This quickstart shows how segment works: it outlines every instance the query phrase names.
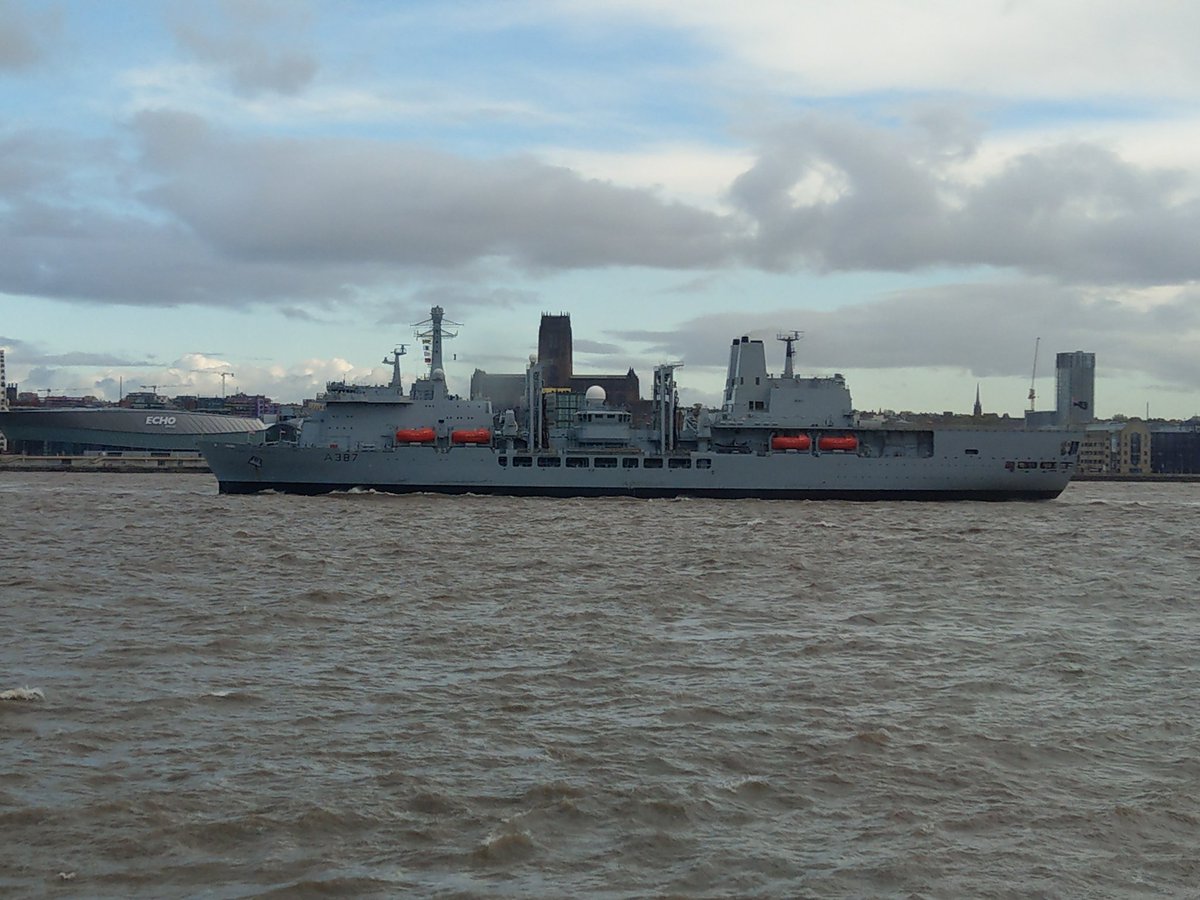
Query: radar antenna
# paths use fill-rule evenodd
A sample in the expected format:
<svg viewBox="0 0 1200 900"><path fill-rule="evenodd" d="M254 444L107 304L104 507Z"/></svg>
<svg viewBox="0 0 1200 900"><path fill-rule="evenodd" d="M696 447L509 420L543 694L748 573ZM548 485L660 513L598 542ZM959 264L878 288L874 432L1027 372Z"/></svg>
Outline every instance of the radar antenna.
<svg viewBox="0 0 1200 900"><path fill-rule="evenodd" d="M794 330L789 332L781 332L776 335L776 339L786 343L785 362L783 377L788 378L794 377L794 344L803 337L803 331Z"/></svg>
<svg viewBox="0 0 1200 900"><path fill-rule="evenodd" d="M401 388L400 357L406 354L407 349L407 345L403 344L399 344L393 349L391 357L385 355L382 361L384 365L392 365L393 369L393 375L388 387Z"/></svg>
<svg viewBox="0 0 1200 900"><path fill-rule="evenodd" d="M1035 411L1036 392L1035 387L1038 355L1038 351L1040 346L1040 336L1035 339L1035 348L1030 388L1028 398L1030 406L1029 408L1031 412Z"/></svg>

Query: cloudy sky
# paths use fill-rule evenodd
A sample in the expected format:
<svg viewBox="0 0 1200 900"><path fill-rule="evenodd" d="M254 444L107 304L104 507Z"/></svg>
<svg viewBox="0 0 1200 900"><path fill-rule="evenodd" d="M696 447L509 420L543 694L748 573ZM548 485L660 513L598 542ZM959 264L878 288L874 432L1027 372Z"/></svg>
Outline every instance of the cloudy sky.
<svg viewBox="0 0 1200 900"><path fill-rule="evenodd" d="M802 330L798 368L806 373L845 372L860 409L970 410L978 383L986 410L1016 414L1025 409L1038 337L1038 409L1053 406L1054 351L1082 349L1097 353L1097 413L1186 417L1200 411L1200 4L1163 0L913 0L685 0L222 2L0 0L0 343L21 389L108 396L149 383L166 393L217 393L239 389L298 401L332 378L382 380L381 359L438 303L463 327L447 346L450 383L464 392L472 369L518 373L533 349L541 311L571 313L578 372L610 373L681 360L686 402L717 399L730 339L746 333L771 339L772 369L782 368L778 331ZM409 375L420 365L419 345L404 361Z"/></svg>

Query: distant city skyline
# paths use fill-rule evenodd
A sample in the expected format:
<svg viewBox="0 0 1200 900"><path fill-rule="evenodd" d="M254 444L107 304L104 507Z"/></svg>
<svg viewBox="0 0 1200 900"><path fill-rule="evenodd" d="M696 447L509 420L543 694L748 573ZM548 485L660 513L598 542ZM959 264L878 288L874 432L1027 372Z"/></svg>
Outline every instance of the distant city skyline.
<svg viewBox="0 0 1200 900"><path fill-rule="evenodd" d="M1193 151L1200 133L1199 6L1169 2L979 2L969 11L948 2L683 3L672 0L561 2L134 2L0 0L0 307L0 346L7 350L8 379L27 390L117 398L121 382L218 397L224 387L293 402L315 395L329 379L386 382L391 370L380 361L439 303L462 328L447 349L450 386L466 394L472 371L519 372L535 348L541 311L572 314L577 373L649 372L657 362L677 361L684 402L718 402L730 338L801 330L796 371L845 374L858 408L970 412L978 384L984 411L1022 415L1041 343L1035 385L1039 409L1054 405L1054 353L1095 353L1095 414L1185 418L1200 413L1200 164ZM404 358L406 379L419 369L419 351ZM769 366L783 370L782 345Z"/></svg>

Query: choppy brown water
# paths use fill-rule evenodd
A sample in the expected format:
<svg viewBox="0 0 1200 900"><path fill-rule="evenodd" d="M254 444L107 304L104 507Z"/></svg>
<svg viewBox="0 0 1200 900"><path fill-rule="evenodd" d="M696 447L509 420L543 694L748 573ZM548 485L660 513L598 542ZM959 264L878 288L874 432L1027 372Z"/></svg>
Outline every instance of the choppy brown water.
<svg viewBox="0 0 1200 900"><path fill-rule="evenodd" d="M561 500L347 494L313 498L220 496L209 476L4 475L0 490L6 552L0 566L0 789L0 893L21 896L605 896L970 897L1195 896L1200 879L1200 610L1197 598L1199 486L1074 484L1059 501L1039 504L865 504L722 501Z"/></svg>

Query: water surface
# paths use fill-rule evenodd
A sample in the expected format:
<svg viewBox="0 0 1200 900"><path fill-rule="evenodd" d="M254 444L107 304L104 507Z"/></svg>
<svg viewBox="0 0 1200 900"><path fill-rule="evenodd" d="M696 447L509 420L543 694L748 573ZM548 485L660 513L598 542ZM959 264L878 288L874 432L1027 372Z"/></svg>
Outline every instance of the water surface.
<svg viewBox="0 0 1200 900"><path fill-rule="evenodd" d="M7 550L0 572L0 862L0 895L105 897L394 896L1002 897L1193 896L1200 879L1200 664L1197 660L1200 485L1075 483L1058 501L1031 504L576 500L338 494L323 497L221 496L209 475L3 474L0 503Z"/></svg>

